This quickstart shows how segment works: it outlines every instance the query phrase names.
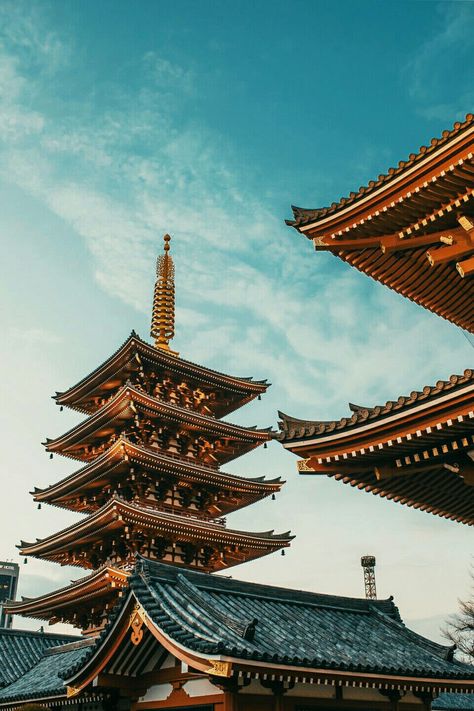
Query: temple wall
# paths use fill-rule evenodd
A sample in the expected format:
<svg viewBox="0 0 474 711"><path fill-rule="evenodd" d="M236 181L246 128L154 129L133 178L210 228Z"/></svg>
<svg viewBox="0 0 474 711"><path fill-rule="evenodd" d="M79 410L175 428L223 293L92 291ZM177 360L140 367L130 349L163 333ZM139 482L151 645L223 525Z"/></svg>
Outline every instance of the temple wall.
<svg viewBox="0 0 474 711"><path fill-rule="evenodd" d="M328 685L308 684L297 684L283 695L275 695L271 689L263 687L258 680L253 680L245 687L241 687L237 693L225 693L211 682L208 678L203 677L179 683L173 682L157 684L149 688L147 694L132 707L133 711L168 709L195 709L201 711L385 711L391 711L394 707L376 689L355 687L345 687L336 695L336 688ZM421 702L409 692L402 701L404 711L419 711Z"/></svg>

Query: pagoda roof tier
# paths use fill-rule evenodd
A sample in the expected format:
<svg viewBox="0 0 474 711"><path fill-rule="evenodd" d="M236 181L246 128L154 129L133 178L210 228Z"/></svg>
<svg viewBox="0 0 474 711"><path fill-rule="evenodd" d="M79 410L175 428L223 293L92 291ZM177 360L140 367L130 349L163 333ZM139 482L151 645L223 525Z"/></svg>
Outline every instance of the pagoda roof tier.
<svg viewBox="0 0 474 711"><path fill-rule="evenodd" d="M215 415L221 417L239 408L267 390L270 384L265 380L260 381L249 378L230 376L183 359L163 349L154 347L141 339L133 330L131 334L120 348L97 368L75 385L63 392L58 392L54 397L57 403L84 412L94 412L99 406L92 401L111 396L110 392L119 389L127 380L132 372L144 362L160 371L188 379L201 387L222 393L222 397L210 405Z"/></svg>
<svg viewBox="0 0 474 711"><path fill-rule="evenodd" d="M224 440L228 443L214 452L215 458L220 464L228 461L256 447L272 438L271 428L261 430L232 424L157 399L128 384L120 389L116 395L91 416L74 427L65 434L53 440L49 439L44 443L48 452L57 452L75 459L89 460L97 456L98 452L84 452L84 446L107 442L121 431L127 421L133 421L138 412L159 422L175 423L185 430L206 434L215 440Z"/></svg>
<svg viewBox="0 0 474 711"><path fill-rule="evenodd" d="M62 588L35 598L24 598L20 601L10 601L4 606L9 614L17 614L36 619L49 620L50 624L57 622L68 623L83 629L89 627L84 622L84 618L89 618L93 612L99 611L99 617L106 608L110 610L115 603L121 589L126 588L129 572L105 566L91 574L73 582L69 585Z"/></svg>
<svg viewBox="0 0 474 711"><path fill-rule="evenodd" d="M316 250L329 251L374 279L466 330L474 333L474 280L466 278L474 275L474 117L470 113L464 122L457 122L452 131L445 131L440 139L432 139L430 147L422 146L419 152L364 187L328 207L315 209L293 207L294 219L286 222L313 241Z"/></svg>
<svg viewBox="0 0 474 711"><path fill-rule="evenodd" d="M70 565L93 568L106 564L114 557L113 566L128 564L137 554L146 551L147 557L156 557L172 563L185 565L184 561L175 560L171 551L178 544L210 549L207 563L194 562L194 557L187 562L187 566L209 571L223 569L264 555L289 545L292 538L289 533L275 534L271 531L261 532L245 532L229 529L215 523L154 510L126 502L114 496L105 506L83 520L44 539L38 539L34 544L22 541L19 547L22 554Z"/></svg>
<svg viewBox="0 0 474 711"><path fill-rule="evenodd" d="M351 405L353 416L336 421L321 422L297 420L281 413L282 420L280 440L285 448L306 459L298 462L299 473L327 475L378 495L454 520L474 526L474 371L466 370L462 376L453 375L448 381L440 381L435 385L375 408L367 408Z"/></svg>
<svg viewBox="0 0 474 711"><path fill-rule="evenodd" d="M88 502L80 506L73 503L75 499L101 490L112 481L126 478L131 467L138 466L157 474L157 479L163 476L172 477L177 483L186 485L195 484L211 487L217 491L230 490L240 495L234 506L227 502L221 508L222 514L231 512L279 491L285 482L278 478L266 481L264 477L247 478L218 471L213 467L203 465L197 462L167 455L160 451L133 444L124 437L120 437L109 449L82 468L58 482L44 489L36 488L32 493L35 501L49 503L66 508L91 513L99 507Z"/></svg>

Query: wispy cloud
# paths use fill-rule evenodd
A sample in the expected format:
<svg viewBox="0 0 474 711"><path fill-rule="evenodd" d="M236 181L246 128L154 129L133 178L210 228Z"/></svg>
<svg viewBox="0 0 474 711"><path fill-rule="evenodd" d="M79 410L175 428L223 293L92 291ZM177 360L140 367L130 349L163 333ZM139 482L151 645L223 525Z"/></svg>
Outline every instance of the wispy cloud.
<svg viewBox="0 0 474 711"><path fill-rule="evenodd" d="M107 293L142 311L148 308L150 266L163 232L171 231L176 238L173 247L178 259L178 295L186 320L186 340L196 356L206 359L211 329L214 360L227 348L227 361L239 371L247 361L249 370L264 370L296 407L300 403L314 409L314 399L307 391L317 392L321 410L337 404L344 389L357 398L397 387L400 375L421 367L426 359L423 347L402 353L393 343L398 321L401 338L414 340L430 325L424 314L410 310L395 296L362 280L327 257L314 258L302 238L292 237L271 209L272 204L255 194L253 166L241 163L230 141L196 121L193 111L194 76L192 68L182 67L155 53L147 53L140 62L144 80L138 87L113 91L104 109L96 102L97 86L80 108L52 110L37 101L43 75L61 71L61 52L70 57L70 43L41 29L41 18L23 19L20 32L16 26L18 11L10 7L4 18L4 35L0 58L0 124L10 126L10 135L3 134L0 146L4 176L41 201L83 239L90 252L97 282ZM440 355L447 350L445 337L431 334ZM431 45L417 59L416 73L421 76ZM440 42L451 42L461 30L453 18L453 27ZM44 64L44 72L35 73L39 61ZM214 316L207 328L202 322Z"/></svg>
<svg viewBox="0 0 474 711"><path fill-rule="evenodd" d="M314 255L311 244L284 226L277 207L291 200L288 176L262 176L242 147L204 122L194 106L204 99L205 83L185 58L147 51L132 67L135 79L128 86L81 81L74 100L64 101L59 88L88 69L72 38L52 33L47 3L0 2L0 177L34 198L31 202L76 240L87 250L87 263L74 266L92 270L99 291L137 310L137 320L149 312L154 262L164 232L172 232L177 266L177 348L184 357L237 374L267 377L274 384L264 401L235 414L250 424L275 424L277 408L296 416L327 419L347 414L347 400L370 405L396 396L464 368L472 352L466 340L452 326L428 314L325 254ZM247 566L243 576L334 591L359 594L360 550L374 550L373 521L380 522L376 546L387 562L384 576L387 595L400 589L403 567L412 557L412 545L426 532L425 551L435 551L428 566L439 578L439 550L446 546L446 560L463 555L463 532L447 523L357 492L325 479L296 478L290 457L277 444L232 463L231 472L281 474L288 480L279 509L264 501L258 511L258 527L296 528L297 542L285 559L270 558ZM34 482L43 485L65 475L65 462L40 457L39 439L77 421L72 413L54 414L47 398L50 387L62 387L56 379L82 376L83 355L78 355L71 368L61 368L75 350L73 340L63 346L47 321L16 323L8 333L5 372L16 373L11 384L1 381L2 397L9 405L3 426L10 444L3 453L2 469L10 474L11 502L2 520L3 555L12 555L15 538L46 535L74 521L74 514L57 510L32 512L26 491ZM49 577L25 579L26 595L67 582L66 573L44 562L29 561L28 571ZM419 96L425 107L436 105L419 93L429 86L430 56L449 44L424 46L414 68L413 97ZM431 596L428 611L423 587L406 591L403 603L413 616L437 614L445 602ZM356 172L373 178L373 165L381 156L369 150L352 159ZM110 299L93 305L91 320L97 319L97 333L103 328ZM234 517L233 525L254 529L254 513L245 509ZM101 348L113 350L107 332L98 345L85 344L91 361ZM25 228L32 241L41 238L33 220ZM71 319L82 341L79 309ZM77 298L68 285L62 291L64 300ZM307 182L315 185L315 205L320 184L314 174ZM330 181L330 171L320 170L321 181ZM0 229L11 235L0 214ZM452 33L463 31L454 23Z"/></svg>
<svg viewBox="0 0 474 711"><path fill-rule="evenodd" d="M428 119L443 121L461 119L471 110L474 103L474 88L472 80L472 56L474 48L472 29L474 21L474 4L470 2L443 2L430 6L435 8L437 20L437 31L432 35L424 38L404 68L403 80L407 83L410 95L417 105L419 113ZM451 81L455 75L457 82ZM458 92L461 85L464 89Z"/></svg>

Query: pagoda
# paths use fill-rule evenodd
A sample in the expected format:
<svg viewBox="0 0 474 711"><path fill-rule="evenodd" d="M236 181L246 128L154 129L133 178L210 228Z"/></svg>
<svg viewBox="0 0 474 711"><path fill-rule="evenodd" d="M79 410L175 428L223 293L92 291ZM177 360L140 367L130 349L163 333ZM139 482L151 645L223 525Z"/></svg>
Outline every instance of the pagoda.
<svg viewBox="0 0 474 711"><path fill-rule="evenodd" d="M7 611L49 621L70 623L91 636L103 628L116 601L126 587L137 557L211 574L288 546L292 538L289 533L247 532L227 528L224 516L270 495L274 498L284 482L279 479L247 478L219 471L222 465L274 438L271 429L256 429L233 424L220 419L267 391L268 382L226 375L182 359L169 345L174 335L174 265L169 251L170 236L164 235L164 253L158 259L151 332L155 345L147 344L134 332L108 360L70 389L55 395L56 402L85 414L85 419L60 437L44 442L47 452L60 454L83 463L77 471L44 489L35 488L31 495L38 504L47 503L83 514L79 522L36 542L20 542L21 554L86 569L90 573L69 586L37 598L10 603Z"/></svg>

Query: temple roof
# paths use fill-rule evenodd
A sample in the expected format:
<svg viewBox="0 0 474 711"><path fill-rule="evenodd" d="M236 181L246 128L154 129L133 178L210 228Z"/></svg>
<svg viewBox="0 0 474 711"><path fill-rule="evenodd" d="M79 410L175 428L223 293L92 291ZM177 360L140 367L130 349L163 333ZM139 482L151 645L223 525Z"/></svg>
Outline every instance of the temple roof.
<svg viewBox="0 0 474 711"><path fill-rule="evenodd" d="M423 146L417 154L412 154L408 161L401 161L398 167L328 207L316 209L293 208L294 219L287 222L313 241L316 250L329 251L374 279L466 330L474 332L474 317L472 309L474 298L474 281L469 278L474 272L474 117L470 113L463 123L456 123L453 130L444 132L442 138L432 140L430 147Z"/></svg>
<svg viewBox="0 0 474 711"><path fill-rule="evenodd" d="M60 675L76 664L80 664L87 654L91 643L88 639L70 644L62 644L51 649L45 650L42 656L25 672L9 685L0 690L0 706L17 700L22 701L38 699L44 700L60 696L66 696L66 689Z"/></svg>
<svg viewBox="0 0 474 711"><path fill-rule="evenodd" d="M367 197L377 193L381 188L386 189L393 183L399 182L401 177L406 176L416 168L432 164L434 156L438 156L440 150L445 149L465 136L470 136L474 122L474 114L467 114L464 122L456 122L451 130L445 130L441 137L432 139L429 146L422 145L417 153L411 153L407 160L401 160L397 166L389 168L386 174L380 174L376 180L371 180L368 185L364 186L326 207L311 209L293 206L294 220L287 220L287 224L294 226L305 225L310 222L334 215L349 207L353 208L358 203Z"/></svg>
<svg viewBox="0 0 474 711"><path fill-rule="evenodd" d="M131 385L126 383L111 399L92 415L56 439L47 439L45 443L47 452L57 452L73 458L80 458L73 448L92 439L105 439L115 432L111 424L115 421L125 421L133 419L138 409L149 417L181 424L191 430L210 434L216 437L224 437L229 440L236 441L244 444L244 452L272 438L271 428L261 429L236 425L165 402L153 397ZM243 453L240 445L239 452L229 456L224 455L225 462ZM246 449L245 444L249 445Z"/></svg>
<svg viewBox="0 0 474 711"><path fill-rule="evenodd" d="M193 482L220 488L229 488L242 492L250 503L279 490L285 482L278 478L267 480L263 477L247 478L218 471L213 467L176 457L168 456L160 451L133 444L124 437L120 437L112 446L90 463L56 483L44 489L37 488L32 492L35 501L45 501L61 506L61 499L84 491L95 483L108 480L113 476L114 470L126 461L128 466L138 464L150 471L155 471L162 475L171 475L182 481Z"/></svg>
<svg viewBox="0 0 474 711"><path fill-rule="evenodd" d="M470 408L474 403L474 369L466 369L463 374L452 374L448 380L439 380L434 386L426 386L421 390L416 390L405 396L400 396L395 400L388 401L383 405L371 407L358 406L350 403L349 407L352 411L352 415L335 420L309 420L297 419L282 412L278 413L281 420L279 440L283 442L326 435L334 435L339 433L348 432L362 425L377 424L394 415L409 416L414 413L415 409L421 407L426 418L426 411L432 410L441 403L445 409L451 401L455 407L459 407L459 399L461 394L466 394Z"/></svg>
<svg viewBox="0 0 474 711"><path fill-rule="evenodd" d="M9 614L19 614L38 619L49 619L59 614L58 611L69 609L73 612L85 603L92 606L97 599L108 595L115 590L119 590L127 585L128 572L105 566L91 574L74 581L64 587L34 598L22 598L22 600L12 601L4 606Z"/></svg>
<svg viewBox="0 0 474 711"><path fill-rule="evenodd" d="M142 340L133 330L132 333L116 352L97 368L75 385L63 392L58 392L55 396L56 403L85 411L80 404L82 399L92 392L99 389L110 380L123 380L121 373L137 356L157 365L166 370L228 392L232 394L230 406L218 412L218 416L224 416L266 391L270 384L265 380L260 381L249 378L230 376L180 358L160 348L156 348Z"/></svg>
<svg viewBox="0 0 474 711"><path fill-rule="evenodd" d="M392 688L473 691L474 667L453 660L453 648L437 644L409 630L402 621L392 598L385 600L371 600L330 595L246 582L228 577L179 570L171 566L151 562L140 557L129 581L129 593L116 607L107 626L98 638L62 645L39 656L27 671L0 692L0 704L5 705L12 702L66 696L66 686L76 694L82 691L79 701L86 701L90 681L108 668L114 668L115 656L123 661L123 651L127 653L136 668L140 666L132 655L145 655L148 660L154 643L156 650L163 648L180 659L193 661L197 669L207 670L211 675L215 661L224 660L241 674L252 676L270 667L273 674L291 673L295 679L330 681L343 677L346 682L381 688ZM127 639L130 634L130 612L138 607L144 613L146 627L152 632L141 645L135 646ZM470 711L472 705L463 694L443 694L433 707L449 711ZM101 682L92 691L94 698L100 698Z"/></svg>
<svg viewBox="0 0 474 711"><path fill-rule="evenodd" d="M277 674L283 669L297 674L300 667L307 678L316 673L321 680L327 675L351 672L361 681L365 675L373 675L366 685L383 686L394 676L396 683L406 685L409 680L422 680L431 688L442 687L453 688L465 681L473 691L474 668L451 659L454 650L426 639L408 629L402 622L393 600L371 600L320 594L245 582L222 576L180 571L171 567L140 559L130 582L130 595L116 612L94 647L75 669L69 669L67 683L80 686L81 680L98 673L109 643L119 628L121 615L127 627L132 596L145 611L147 628L153 627L155 637L179 658L192 659L197 669L209 667L217 660L225 660L240 669L248 669L250 674L271 664L273 674Z"/></svg>
<svg viewBox="0 0 474 711"><path fill-rule="evenodd" d="M281 413L281 440L284 447L304 458L298 462L299 473L327 475L357 488L403 504L470 525L474 524L474 371L466 370L463 375L453 375L448 381L438 381L434 387L427 387L379 407L369 408L350 405L353 415L336 421L313 421L297 420Z"/></svg>
<svg viewBox="0 0 474 711"><path fill-rule="evenodd" d="M36 664L46 650L78 639L74 636L13 629L0 629L0 688L10 684L23 675L29 669Z"/></svg>
<svg viewBox="0 0 474 711"><path fill-rule="evenodd" d="M438 698L434 699L432 703L432 709L435 711L474 711L474 695L470 694L441 693Z"/></svg>
<svg viewBox="0 0 474 711"><path fill-rule="evenodd" d="M288 533L276 534L272 531L256 532L246 532L229 529L215 523L196 518L170 514L126 502L114 496L98 511L77 523L34 543L20 542L21 555L29 555L63 563L67 562L65 557L72 546L81 547L87 542L103 541L106 532L111 532L129 524L138 524L153 531L158 536L171 537L175 536L181 541L200 541L208 545L241 545L251 550L246 560L249 560L289 545L293 537Z"/></svg>

